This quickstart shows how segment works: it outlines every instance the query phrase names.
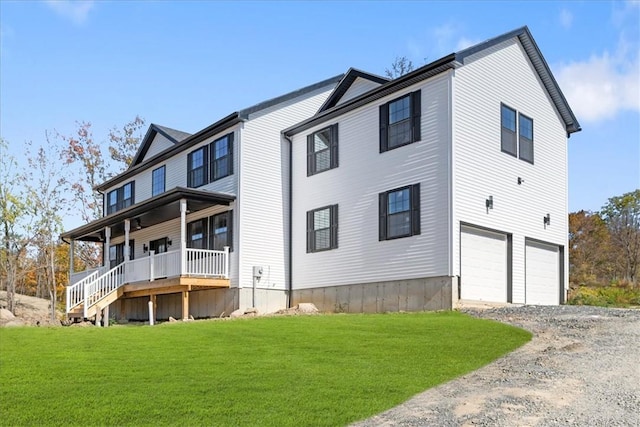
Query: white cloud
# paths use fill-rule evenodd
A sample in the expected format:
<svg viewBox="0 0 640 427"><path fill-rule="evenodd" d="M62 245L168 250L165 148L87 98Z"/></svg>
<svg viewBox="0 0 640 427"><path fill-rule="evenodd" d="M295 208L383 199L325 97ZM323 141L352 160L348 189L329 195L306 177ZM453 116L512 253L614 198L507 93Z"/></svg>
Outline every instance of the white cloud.
<svg viewBox="0 0 640 427"><path fill-rule="evenodd" d="M75 25L82 25L87 21L89 13L95 4L93 0L45 0L45 4L61 16L72 21Z"/></svg>
<svg viewBox="0 0 640 427"><path fill-rule="evenodd" d="M613 55L608 52L592 56L587 60L568 63L559 66L555 74L562 89L567 99L579 120L586 122L596 122L609 119L624 111L632 111L640 113L640 52L637 47L632 49L622 41Z"/></svg>
<svg viewBox="0 0 640 427"><path fill-rule="evenodd" d="M560 23L563 28L567 29L571 28L573 21L573 15L568 9L564 8L560 11L560 15L559 17Z"/></svg>

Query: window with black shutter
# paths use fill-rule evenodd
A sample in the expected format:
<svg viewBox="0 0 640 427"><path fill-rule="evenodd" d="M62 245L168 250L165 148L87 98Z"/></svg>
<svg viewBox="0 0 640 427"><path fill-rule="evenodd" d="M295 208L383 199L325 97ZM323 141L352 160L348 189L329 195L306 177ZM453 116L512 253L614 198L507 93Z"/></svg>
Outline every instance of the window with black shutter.
<svg viewBox="0 0 640 427"><path fill-rule="evenodd" d="M335 124L307 136L307 177L330 169L338 168L338 124Z"/></svg>
<svg viewBox="0 0 640 427"><path fill-rule="evenodd" d="M387 240L420 234L420 183L392 190L379 194L379 240Z"/></svg>
<svg viewBox="0 0 640 427"><path fill-rule="evenodd" d="M417 91L394 100L380 106L379 110L380 132L380 153L396 148L421 140L421 91Z"/></svg>
<svg viewBox="0 0 640 427"><path fill-rule="evenodd" d="M338 205L332 205L307 212L307 252L317 252L338 248Z"/></svg>

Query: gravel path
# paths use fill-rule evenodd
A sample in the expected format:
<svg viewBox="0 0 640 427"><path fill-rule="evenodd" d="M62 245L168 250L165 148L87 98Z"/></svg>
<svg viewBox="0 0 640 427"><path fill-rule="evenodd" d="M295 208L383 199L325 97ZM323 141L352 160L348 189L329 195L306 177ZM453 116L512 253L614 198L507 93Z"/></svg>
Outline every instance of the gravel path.
<svg viewBox="0 0 640 427"><path fill-rule="evenodd" d="M640 310L609 309L593 307L567 306L547 307L527 306L523 307L506 307L483 310L471 309L462 310L474 316L506 322L531 331L535 335L530 343L481 369L418 395L401 405L355 425L360 426L640 426Z"/></svg>

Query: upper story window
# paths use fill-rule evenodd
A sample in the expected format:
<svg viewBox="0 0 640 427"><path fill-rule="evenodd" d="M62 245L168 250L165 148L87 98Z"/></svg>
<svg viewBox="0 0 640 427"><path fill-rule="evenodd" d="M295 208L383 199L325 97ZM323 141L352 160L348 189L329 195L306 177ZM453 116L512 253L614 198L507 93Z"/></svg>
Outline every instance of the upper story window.
<svg viewBox="0 0 640 427"><path fill-rule="evenodd" d="M152 196L156 196L165 192L165 166L163 166L152 171Z"/></svg>
<svg viewBox="0 0 640 427"><path fill-rule="evenodd" d="M383 152L421 140L420 130L421 124L421 91L417 91L389 102L380 106L380 152Z"/></svg>
<svg viewBox="0 0 640 427"><path fill-rule="evenodd" d="M187 183L188 187L198 187L207 183L207 158L208 146L204 146L188 154L188 172Z"/></svg>
<svg viewBox="0 0 640 427"><path fill-rule="evenodd" d="M379 194L379 240L386 240L420 234L420 184L413 185L392 190Z"/></svg>
<svg viewBox="0 0 640 427"><path fill-rule="evenodd" d="M338 227L338 204L317 209L307 212L307 253L316 252L338 248L338 237L337 233Z"/></svg>
<svg viewBox="0 0 640 427"><path fill-rule="evenodd" d="M338 167L338 124L335 124L307 136L307 177L333 168Z"/></svg>
<svg viewBox="0 0 640 427"><path fill-rule="evenodd" d="M533 164L534 163L533 148L533 120L521 113L517 114L515 110L501 103L501 150L504 152ZM516 122L516 115L518 119Z"/></svg>
<svg viewBox="0 0 640 427"><path fill-rule="evenodd" d="M230 133L214 141L208 145L202 147L189 153L187 160L188 165L187 176L187 186L192 188L201 186L233 174L233 148L234 134Z"/></svg>
<svg viewBox="0 0 640 427"><path fill-rule="evenodd" d="M213 142L210 147L211 159L211 170L210 174L211 178L210 181L214 181L232 174L233 172L233 157L232 153L233 147L233 134L229 134Z"/></svg>
<svg viewBox="0 0 640 427"><path fill-rule="evenodd" d="M107 195L107 215L108 215L133 205L134 201L134 181L128 183L121 187L111 191Z"/></svg>

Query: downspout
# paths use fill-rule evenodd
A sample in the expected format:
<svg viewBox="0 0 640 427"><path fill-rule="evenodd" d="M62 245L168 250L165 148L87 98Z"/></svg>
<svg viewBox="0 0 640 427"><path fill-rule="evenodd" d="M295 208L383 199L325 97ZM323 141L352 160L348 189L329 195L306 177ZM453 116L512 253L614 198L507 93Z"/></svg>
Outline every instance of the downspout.
<svg viewBox="0 0 640 427"><path fill-rule="evenodd" d="M292 194L292 168L293 164L292 157L292 139L287 135L283 133L283 137L289 142L289 155L288 188L289 192L288 197L288 214L289 218L288 225L288 233L289 231L288 240L288 270L289 280L287 286L287 307L291 309L292 295L292 284L293 280L292 273L292 216L293 213L292 204L293 199Z"/></svg>

